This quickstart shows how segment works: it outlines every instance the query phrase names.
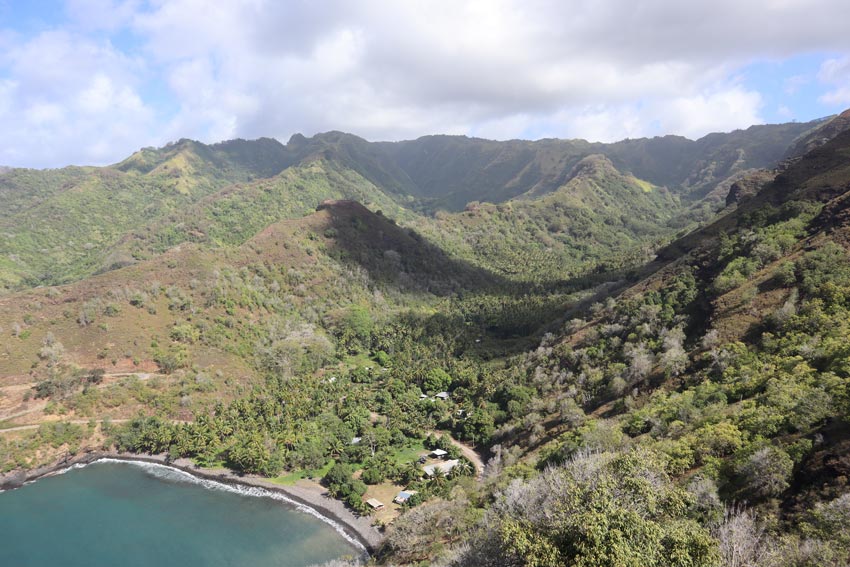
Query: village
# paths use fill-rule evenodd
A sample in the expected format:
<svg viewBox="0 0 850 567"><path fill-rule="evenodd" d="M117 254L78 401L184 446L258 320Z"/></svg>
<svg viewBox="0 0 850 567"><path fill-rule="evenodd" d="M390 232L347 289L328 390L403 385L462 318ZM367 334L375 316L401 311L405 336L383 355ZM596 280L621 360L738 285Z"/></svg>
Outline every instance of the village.
<svg viewBox="0 0 850 567"><path fill-rule="evenodd" d="M438 448L422 451L415 462L421 468L422 476L419 482L428 484L450 478L457 474L480 476L483 470L480 457L467 447L462 447L467 451L462 451L461 444L446 436L438 438L450 440L449 450ZM385 525L391 522L407 507L421 502L421 492L408 486L388 482L368 487L363 497L377 525ZM464 453L471 453L475 460L470 460ZM414 481L413 486L419 485Z"/></svg>

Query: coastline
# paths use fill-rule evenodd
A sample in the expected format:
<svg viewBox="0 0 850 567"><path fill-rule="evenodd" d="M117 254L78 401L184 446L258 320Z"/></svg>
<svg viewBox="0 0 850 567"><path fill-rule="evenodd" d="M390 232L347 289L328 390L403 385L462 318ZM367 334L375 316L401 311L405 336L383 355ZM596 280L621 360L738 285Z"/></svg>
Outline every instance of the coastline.
<svg viewBox="0 0 850 567"><path fill-rule="evenodd" d="M372 526L370 518L356 516L340 501L330 497L324 489L314 490L299 486L282 486L270 482L265 478L252 475L239 475L227 469L198 469L189 459L178 459L171 462L163 455L124 453L105 451L92 451L57 461L49 465L29 470L18 470L0 475L0 491L17 488L42 478L62 473L76 465L85 465L106 459L130 462L148 463L171 467L195 477L237 487L257 488L281 495L293 505L307 508L324 521L342 532L361 546L370 554L374 553L380 545L384 536L379 530Z"/></svg>

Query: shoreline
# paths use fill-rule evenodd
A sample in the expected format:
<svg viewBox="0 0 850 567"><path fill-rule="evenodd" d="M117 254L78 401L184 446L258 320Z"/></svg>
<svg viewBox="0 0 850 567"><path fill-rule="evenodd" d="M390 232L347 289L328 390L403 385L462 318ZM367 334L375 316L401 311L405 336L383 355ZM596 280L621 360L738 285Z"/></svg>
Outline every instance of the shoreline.
<svg viewBox="0 0 850 567"><path fill-rule="evenodd" d="M262 477L251 475L239 475L227 469L198 469L189 459L168 460L165 455L138 454L103 451L93 451L57 461L49 465L29 470L18 470L0 475L0 491L17 488L42 478L62 473L76 465L86 465L105 459L132 462L156 464L173 468L197 478L221 483L229 486L257 488L282 495L293 506L306 508L332 527L341 531L348 537L362 546L367 553L372 554L377 550L384 538L383 534L371 525L371 518L354 515L342 502L330 497L324 489L320 491L297 486L283 486L275 484Z"/></svg>

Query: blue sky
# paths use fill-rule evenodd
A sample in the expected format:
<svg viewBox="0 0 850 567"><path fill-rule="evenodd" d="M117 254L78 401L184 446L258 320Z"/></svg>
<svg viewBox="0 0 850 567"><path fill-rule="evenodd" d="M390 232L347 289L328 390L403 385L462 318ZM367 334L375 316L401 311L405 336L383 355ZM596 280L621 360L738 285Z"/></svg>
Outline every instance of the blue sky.
<svg viewBox="0 0 850 567"><path fill-rule="evenodd" d="M210 143L228 138L270 136L286 141L296 131L309 135L332 129L348 131L373 140L396 140L436 133L464 134L498 139L556 137L606 141L671 133L691 137L763 123L811 120L850 108L850 4L844 0L716 0L709 2L671 2L663 0L395 0L294 0L286 2L263 0L97 0L35 1L0 0L0 164L33 167L115 163L142 146L160 145L186 136Z"/></svg>
<svg viewBox="0 0 850 567"><path fill-rule="evenodd" d="M787 58L762 60L744 66L739 73L743 83L748 88L760 93L763 98L762 117L769 123L793 120L806 121L827 115L840 112L850 106L850 100L844 103L828 102L818 99L832 88L818 79L818 75L821 65L826 61L842 58L842 53L815 52L796 55Z"/></svg>

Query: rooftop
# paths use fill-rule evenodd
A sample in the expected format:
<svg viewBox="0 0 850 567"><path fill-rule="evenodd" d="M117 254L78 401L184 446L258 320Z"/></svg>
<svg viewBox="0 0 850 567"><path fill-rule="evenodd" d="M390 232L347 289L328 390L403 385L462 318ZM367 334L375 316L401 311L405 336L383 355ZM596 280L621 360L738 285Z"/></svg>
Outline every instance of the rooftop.
<svg viewBox="0 0 850 567"><path fill-rule="evenodd" d="M456 458L455 460L451 460L422 467L425 475L430 477L434 475L435 471L439 470L444 473L448 473L460 462Z"/></svg>

